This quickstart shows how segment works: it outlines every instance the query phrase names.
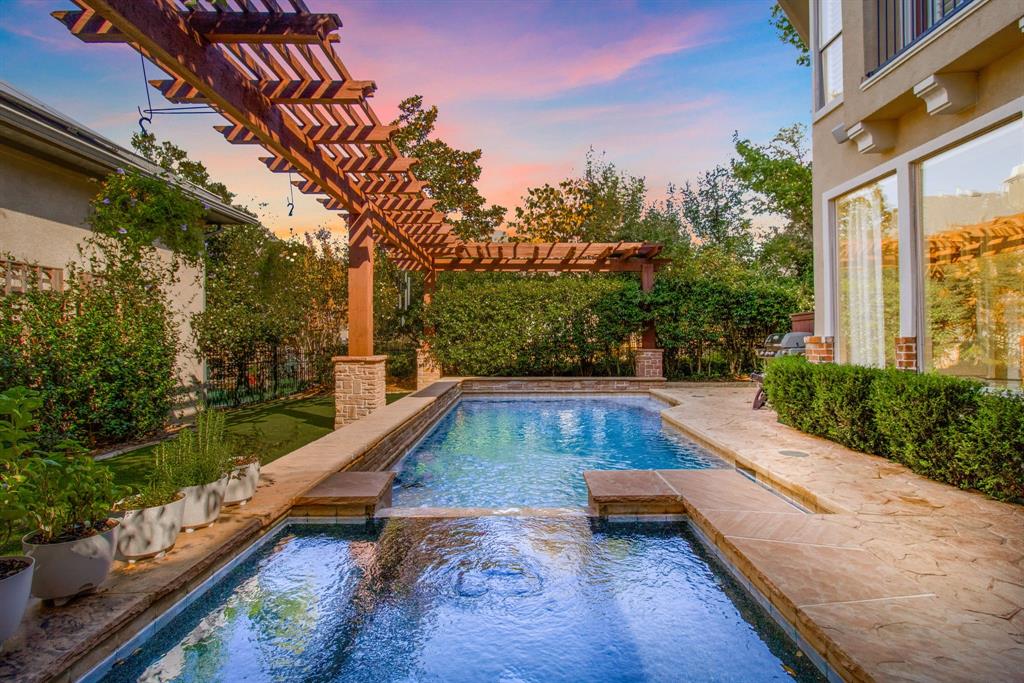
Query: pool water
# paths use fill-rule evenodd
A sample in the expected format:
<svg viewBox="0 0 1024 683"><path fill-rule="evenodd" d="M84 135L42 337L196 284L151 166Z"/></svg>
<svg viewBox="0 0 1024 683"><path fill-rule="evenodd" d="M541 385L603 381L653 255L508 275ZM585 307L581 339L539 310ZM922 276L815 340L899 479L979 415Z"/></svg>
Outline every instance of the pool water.
<svg viewBox="0 0 1024 683"><path fill-rule="evenodd" d="M650 397L579 396L517 398L463 397L398 465L393 494L394 507L571 507L587 505L587 489L581 473L585 470L671 469L699 469L725 466L724 462L662 423L659 412L667 406Z"/></svg>
<svg viewBox="0 0 1024 683"><path fill-rule="evenodd" d="M583 518L480 517L457 519L393 519L371 527L294 525L285 528L108 673L106 681L353 681L535 682L782 681L823 679L813 666L751 600L705 558L683 523L605 524Z"/></svg>

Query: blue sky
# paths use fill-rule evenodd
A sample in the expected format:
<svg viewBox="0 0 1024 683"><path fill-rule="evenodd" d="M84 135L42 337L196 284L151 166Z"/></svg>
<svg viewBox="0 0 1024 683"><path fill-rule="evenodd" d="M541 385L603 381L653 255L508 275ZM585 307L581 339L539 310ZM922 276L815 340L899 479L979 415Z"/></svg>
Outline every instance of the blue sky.
<svg viewBox="0 0 1024 683"><path fill-rule="evenodd" d="M668 182L680 184L731 155L731 133L765 141L780 127L809 120L809 70L795 64L796 51L778 40L769 24L770 0L706 0L698 2L605 2L365 1L308 0L312 10L337 12L344 23L337 48L355 78L375 80L379 87L373 103L383 121L392 119L401 98L417 93L441 109L439 135L456 146L484 150L481 188L489 200L512 207L528 186L557 181L580 168L591 145L619 167L648 179L652 198L661 196ZM82 45L48 14L53 10L74 8L64 0L0 0L0 78L125 145L137 125L136 106L146 102L138 55L125 45ZM184 146L253 208L275 229L306 229L338 220L308 197L299 198L294 218L284 216L285 179L262 168L255 147L227 145L212 129L217 116L182 116L157 119L153 131ZM154 106L167 106L155 92ZM150 79L159 76L150 64Z"/></svg>

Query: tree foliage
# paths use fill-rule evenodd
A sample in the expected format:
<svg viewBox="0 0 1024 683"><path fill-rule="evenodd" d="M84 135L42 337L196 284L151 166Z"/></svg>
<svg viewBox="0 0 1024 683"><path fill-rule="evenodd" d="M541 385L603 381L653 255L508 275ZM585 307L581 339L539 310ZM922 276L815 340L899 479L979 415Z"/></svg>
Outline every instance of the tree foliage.
<svg viewBox="0 0 1024 683"><path fill-rule="evenodd" d="M798 52L796 63L801 66L810 66L810 57L808 48L789 20L779 4L772 6L770 23L776 31L779 40L796 48Z"/></svg>
<svg viewBox="0 0 1024 683"><path fill-rule="evenodd" d="M719 165L699 175L694 182L688 182L682 187L680 207L684 225L695 238L703 245L720 248L744 257L749 256L753 250L753 239L744 188L727 166Z"/></svg>
<svg viewBox="0 0 1024 683"><path fill-rule="evenodd" d="M496 205L488 205L476 186L481 174L481 150L464 151L453 147L444 141L432 136L439 113L436 105L425 109L422 95L414 95L399 103L400 114L392 124L400 127L392 138L402 154L420 160L414 171L419 179L429 183L429 195L437 201L436 210L449 213L448 221L455 233L465 240L476 241L489 239L504 219L506 208Z"/></svg>
<svg viewBox="0 0 1024 683"><path fill-rule="evenodd" d="M766 145L759 145L734 134L733 139L738 158L732 162L731 172L751 194L750 208L757 214L780 216L783 224L773 227L767 238L762 241L759 259L767 273L782 277L793 277L800 281L808 299L813 288L813 245L812 230L813 222L812 167L805 141L806 129L801 123L781 129Z"/></svg>
<svg viewBox="0 0 1024 683"><path fill-rule="evenodd" d="M170 141L158 141L154 134L145 132L135 132L131 139L131 145L138 153L157 164L175 177L207 190L229 204L234 200L235 194L229 191L223 183L212 180L207 169L203 163L189 158L187 152Z"/></svg>

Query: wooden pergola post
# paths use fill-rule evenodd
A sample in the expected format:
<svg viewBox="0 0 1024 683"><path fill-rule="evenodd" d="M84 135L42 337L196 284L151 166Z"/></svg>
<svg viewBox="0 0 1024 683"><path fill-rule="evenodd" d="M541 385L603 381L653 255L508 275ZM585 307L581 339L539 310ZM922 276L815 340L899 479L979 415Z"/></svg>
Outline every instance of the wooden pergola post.
<svg viewBox="0 0 1024 683"><path fill-rule="evenodd" d="M434 329L429 325L424 328L425 338L416 352L417 376L417 389L421 389L440 379L442 374L440 367L433 355L431 345ZM436 271L426 271L424 282L423 304L427 307L431 304L436 284Z"/></svg>
<svg viewBox="0 0 1024 683"><path fill-rule="evenodd" d="M653 322L649 321L645 326L642 333L641 348L637 350L636 359L636 377L663 377L663 350L656 348L656 330ZM655 264L651 262L644 262L641 267L640 273L642 291L646 293L652 291L654 284Z"/></svg>
<svg viewBox="0 0 1024 683"><path fill-rule="evenodd" d="M335 403L335 428L339 427L359 419L386 405L386 355L374 355L373 294L374 262L373 213L366 212L349 216L348 321L348 355L334 357Z"/></svg>

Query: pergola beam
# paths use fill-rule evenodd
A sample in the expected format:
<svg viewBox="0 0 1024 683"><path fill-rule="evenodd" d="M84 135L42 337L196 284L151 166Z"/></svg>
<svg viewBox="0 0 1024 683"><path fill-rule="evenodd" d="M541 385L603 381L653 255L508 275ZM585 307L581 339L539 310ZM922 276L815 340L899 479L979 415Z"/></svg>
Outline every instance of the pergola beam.
<svg viewBox="0 0 1024 683"><path fill-rule="evenodd" d="M396 127L392 126L380 126L363 125L359 126L316 126L304 130L308 139L315 144L376 144L388 142ZM257 145L261 144L260 140L244 126L230 125L213 126L230 144L248 144Z"/></svg>
<svg viewBox="0 0 1024 683"><path fill-rule="evenodd" d="M180 17L209 43L319 43L330 38L330 34L341 27L341 22L335 14L269 13L257 12L235 13L210 11L179 11ZM124 43L131 42L127 35L90 9L78 11L56 11L51 14L64 24L72 34L87 43Z"/></svg>
<svg viewBox="0 0 1024 683"><path fill-rule="evenodd" d="M300 79L300 80L252 81L253 86L274 104L298 105L359 104L372 95L377 86L371 81L325 81ZM159 90L169 102L183 104L211 103L205 94L185 81L180 79L155 79L148 83Z"/></svg>

